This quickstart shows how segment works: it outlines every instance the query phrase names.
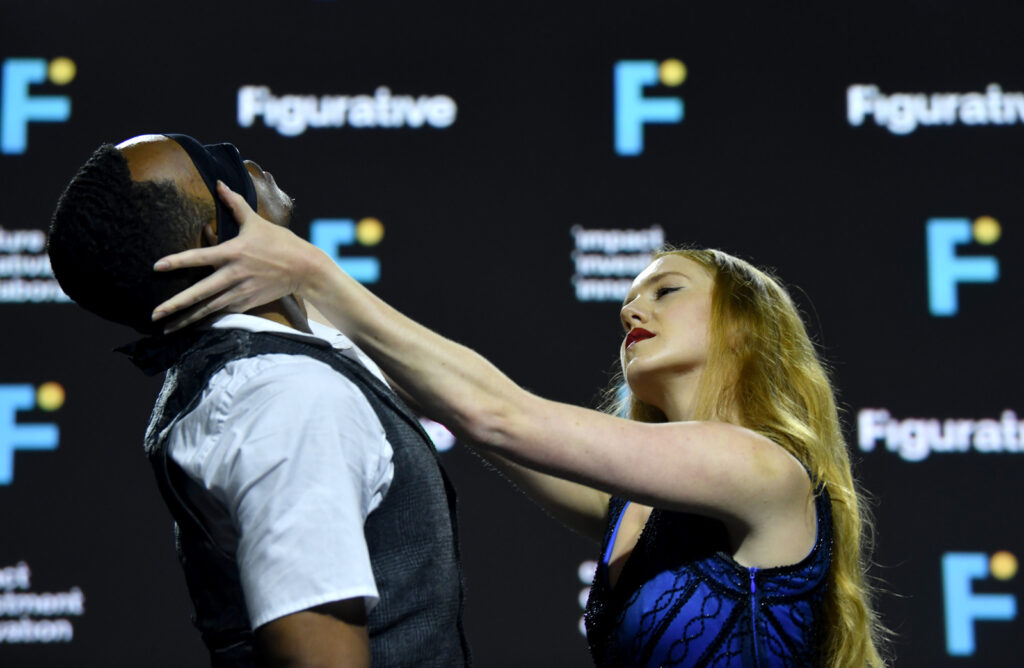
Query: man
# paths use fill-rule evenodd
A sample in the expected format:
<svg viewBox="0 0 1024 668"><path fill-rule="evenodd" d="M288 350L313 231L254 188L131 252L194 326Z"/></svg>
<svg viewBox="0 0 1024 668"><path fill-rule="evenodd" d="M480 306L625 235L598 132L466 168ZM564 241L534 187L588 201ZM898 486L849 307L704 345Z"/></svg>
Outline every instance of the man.
<svg viewBox="0 0 1024 668"><path fill-rule="evenodd" d="M444 666L469 665L461 621L462 583L455 532L454 497L431 444L413 416L387 387L379 370L338 331L307 319L301 299L290 296L245 314L225 315L175 336L151 336L130 349L134 361L150 373L168 370L146 434L146 449L163 496L175 519L180 558L195 608L195 617L214 666ZM227 144L204 146L184 135L145 135L97 149L67 187L53 216L48 247L54 272L65 292L86 309L149 334L158 334L149 316L156 305L204 275L177 271L166 277L151 271L154 261L165 254L216 242L233 222L214 194L218 178L244 195L263 217L286 226L293 205L271 176Z"/></svg>

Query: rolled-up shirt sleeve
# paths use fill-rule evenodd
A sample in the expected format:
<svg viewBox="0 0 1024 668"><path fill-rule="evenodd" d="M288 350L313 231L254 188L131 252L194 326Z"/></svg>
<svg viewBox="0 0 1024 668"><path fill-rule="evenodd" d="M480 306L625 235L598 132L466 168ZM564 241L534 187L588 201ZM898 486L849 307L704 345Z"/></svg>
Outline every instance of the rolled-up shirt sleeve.
<svg viewBox="0 0 1024 668"><path fill-rule="evenodd" d="M253 629L274 619L332 601L360 597L369 611L379 600L364 535L364 522L386 493L393 467L384 429L364 396L352 382L321 362L300 356L266 355L230 363L212 379L199 405L177 425L181 443L170 452L177 462L227 508L238 534L236 557Z"/></svg>

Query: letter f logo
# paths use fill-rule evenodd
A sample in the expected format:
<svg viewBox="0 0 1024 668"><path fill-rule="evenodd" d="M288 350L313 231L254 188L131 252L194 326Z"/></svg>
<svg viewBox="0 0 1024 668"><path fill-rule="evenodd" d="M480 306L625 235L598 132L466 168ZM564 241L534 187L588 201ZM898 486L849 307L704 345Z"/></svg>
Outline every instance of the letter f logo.
<svg viewBox="0 0 1024 668"><path fill-rule="evenodd" d="M53 84L64 85L74 79L76 69L73 61L67 58L56 58L48 64L44 59L30 58L8 58L2 64L2 93L0 97L0 154L24 154L27 148L28 122L65 122L71 117L71 99L66 95L34 96L29 94L30 85L44 83L48 78Z"/></svg>
<svg viewBox="0 0 1024 668"><path fill-rule="evenodd" d="M976 652L975 623L982 621L1009 621L1015 619L1017 612L1016 597L1008 593L978 593L973 591L972 581L986 579L991 575L1002 580L1013 578L1017 569L1017 559L1009 552L998 552L990 559L985 553L949 552L942 555L942 571L945 611L947 652L952 656L970 656Z"/></svg>
<svg viewBox="0 0 1024 668"><path fill-rule="evenodd" d="M615 64L614 73L614 145L616 154L624 156L636 156L644 151L644 125L651 123L671 124L682 122L684 114L684 105L682 99L671 97L644 97L643 90L660 82L667 86L678 86L686 79L686 68L679 60L669 59L660 64L653 61L620 61Z"/></svg>
<svg viewBox="0 0 1024 668"><path fill-rule="evenodd" d="M958 311L958 284L963 283L995 283L999 277L999 263L996 257L983 255L961 256L956 255L956 247L974 241L988 246L998 240L1001 231L999 223L991 217L984 216L975 220L973 224L966 218L933 218L927 221L926 232L927 274L929 310L933 316L954 316Z"/></svg>
<svg viewBox="0 0 1024 668"><path fill-rule="evenodd" d="M59 429L52 423L22 424L17 423L17 412L33 410L38 406L46 410L56 410L63 402L63 389L59 389L55 383L46 383L38 392L29 384L0 385L0 486L12 484L14 472L14 455L17 450L33 450L38 451L55 450L58 446Z"/></svg>

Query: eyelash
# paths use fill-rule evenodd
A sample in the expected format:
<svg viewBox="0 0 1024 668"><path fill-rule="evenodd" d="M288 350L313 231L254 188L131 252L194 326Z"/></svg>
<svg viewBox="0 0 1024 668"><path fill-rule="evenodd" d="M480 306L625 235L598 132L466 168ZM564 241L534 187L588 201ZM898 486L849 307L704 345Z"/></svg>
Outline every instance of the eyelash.
<svg viewBox="0 0 1024 668"><path fill-rule="evenodd" d="M674 292L680 289L679 287L670 287L666 286L658 289L655 294L655 298L659 299L669 293Z"/></svg>

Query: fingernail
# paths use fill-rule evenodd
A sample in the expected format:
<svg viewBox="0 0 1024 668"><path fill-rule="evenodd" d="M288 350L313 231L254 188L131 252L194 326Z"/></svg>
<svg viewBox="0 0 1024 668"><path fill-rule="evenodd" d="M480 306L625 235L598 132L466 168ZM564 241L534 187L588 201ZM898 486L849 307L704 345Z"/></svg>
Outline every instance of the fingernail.
<svg viewBox="0 0 1024 668"><path fill-rule="evenodd" d="M166 315L166 311L162 310L155 310L151 316L152 321L158 320L162 318Z"/></svg>
<svg viewBox="0 0 1024 668"><path fill-rule="evenodd" d="M170 265L166 260L160 260L155 263L153 268L158 271L168 269Z"/></svg>

